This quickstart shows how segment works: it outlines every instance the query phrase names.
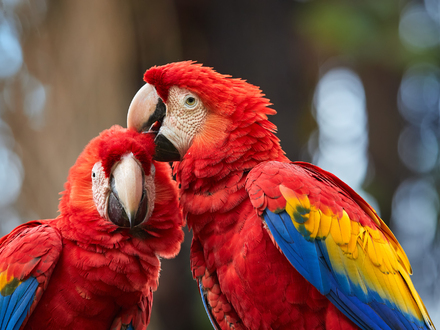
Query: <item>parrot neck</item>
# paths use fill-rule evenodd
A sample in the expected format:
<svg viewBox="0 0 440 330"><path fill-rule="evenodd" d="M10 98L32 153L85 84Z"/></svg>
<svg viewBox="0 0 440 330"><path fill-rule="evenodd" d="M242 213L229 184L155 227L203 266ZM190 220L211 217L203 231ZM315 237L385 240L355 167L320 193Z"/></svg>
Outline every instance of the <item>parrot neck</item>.
<svg viewBox="0 0 440 330"><path fill-rule="evenodd" d="M234 211L244 200L248 199L245 189L245 184L248 172L261 162L272 161L290 162L279 145L279 140L273 133L274 129L268 129L260 123L256 122L250 125L238 125L228 136L222 145L210 148L194 145L190 148L182 161L174 164L174 170L177 180L180 185L180 202L189 227L194 229L194 234L200 228L205 226L207 222L214 221L219 225L219 219L209 215L218 212L225 213ZM227 217L222 217L227 224L232 220Z"/></svg>

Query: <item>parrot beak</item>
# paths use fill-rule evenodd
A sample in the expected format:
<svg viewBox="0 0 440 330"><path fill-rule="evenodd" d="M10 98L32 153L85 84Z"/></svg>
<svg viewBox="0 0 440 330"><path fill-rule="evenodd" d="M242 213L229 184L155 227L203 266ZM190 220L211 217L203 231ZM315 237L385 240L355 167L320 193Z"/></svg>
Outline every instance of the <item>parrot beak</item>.
<svg viewBox="0 0 440 330"><path fill-rule="evenodd" d="M162 100L158 95L154 87L147 83L138 91L131 102L127 116L127 127L130 129L134 129L139 132L157 133L158 132L166 114L166 107Z"/></svg>
<svg viewBox="0 0 440 330"><path fill-rule="evenodd" d="M148 197L144 185L144 174L142 168L131 153L128 155L124 156L114 169L111 176L111 190L108 201L108 215L110 220L115 224L121 227L128 227L132 228L142 223L145 219L148 209Z"/></svg>
<svg viewBox="0 0 440 330"><path fill-rule="evenodd" d="M155 160L168 162L181 160L181 156L179 152L169 139L163 135L161 130L166 114L166 106L163 101L158 95L154 86L147 83L137 92L130 105L127 116L127 127L130 129L134 129L137 131L155 135L155 142L156 146L154 158Z"/></svg>

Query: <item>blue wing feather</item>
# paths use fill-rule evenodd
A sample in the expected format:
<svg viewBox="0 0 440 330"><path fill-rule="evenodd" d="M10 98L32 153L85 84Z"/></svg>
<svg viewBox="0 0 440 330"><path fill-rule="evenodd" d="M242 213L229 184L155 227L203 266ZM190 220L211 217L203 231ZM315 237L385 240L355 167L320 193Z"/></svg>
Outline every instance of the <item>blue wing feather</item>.
<svg viewBox="0 0 440 330"><path fill-rule="evenodd" d="M323 257L321 251L316 248L315 244L306 241L302 235L295 228L289 215L285 211L276 214L268 210L264 211L264 217L269 228L277 243L283 252L292 264L297 270L304 277L322 293L324 292L328 292L330 288L328 281L323 280L324 276L321 276L322 268L328 268L328 264L322 261ZM283 235L279 235L282 231ZM301 250L301 254L297 252ZM288 240L285 239L287 236Z"/></svg>
<svg viewBox="0 0 440 330"><path fill-rule="evenodd" d="M29 311L33 301L34 301L36 291L39 284L35 277L31 277L17 286L17 287L12 294L6 296L0 295L0 301L1 311L0 316L1 323L0 330L18 330L21 326Z"/></svg>
<svg viewBox="0 0 440 330"><path fill-rule="evenodd" d="M5 319L8 321L7 317L6 319L5 317L6 311L9 305L9 300L11 299L11 295L3 297L1 294L0 299L0 304L1 308L0 317L0 329L3 329L3 324L5 320ZM7 324L8 323L5 323L5 327Z"/></svg>
<svg viewBox="0 0 440 330"><path fill-rule="evenodd" d="M15 330L19 330L24 320L28 314L31 306L34 300L36 291L39 284L35 278L31 277L25 282L29 282L27 287L22 288L23 294L19 301L19 304L14 312L14 317L9 321L8 329Z"/></svg>
<svg viewBox="0 0 440 330"><path fill-rule="evenodd" d="M388 309L382 308L382 306L377 301L373 301L371 304L375 310L380 316L383 319L395 329L403 329L408 328L408 325L404 325L404 323L406 324L409 322L405 319L406 320L400 320L401 315L397 315Z"/></svg>
<svg viewBox="0 0 440 330"><path fill-rule="evenodd" d="M208 316L211 323L211 324L215 330L220 330L220 328L217 323L213 317L211 312L211 308L208 304L206 295L204 292L204 290L201 281L199 281L199 292L201 296L202 300L206 313Z"/></svg>
<svg viewBox="0 0 440 330"><path fill-rule="evenodd" d="M292 231L288 231L284 219L287 213L283 212L278 214L273 213L267 210L264 214L264 217L269 228L277 243L281 249L284 253L289 255L289 261L293 264L300 274L307 278L309 274L304 267L305 263L301 255L297 253L293 248L293 244L299 239L298 234L300 233ZM291 221L289 216L290 223Z"/></svg>
<svg viewBox="0 0 440 330"><path fill-rule="evenodd" d="M311 283L349 318L356 324L363 329L428 329L425 325L410 315L404 315L388 301L381 299L377 293L369 291L367 297L362 289L351 282L348 276L333 271L325 244L321 240L309 241L295 227L288 213L284 211L278 213L274 213L267 209L262 213L266 223L274 239L284 254L297 271Z"/></svg>

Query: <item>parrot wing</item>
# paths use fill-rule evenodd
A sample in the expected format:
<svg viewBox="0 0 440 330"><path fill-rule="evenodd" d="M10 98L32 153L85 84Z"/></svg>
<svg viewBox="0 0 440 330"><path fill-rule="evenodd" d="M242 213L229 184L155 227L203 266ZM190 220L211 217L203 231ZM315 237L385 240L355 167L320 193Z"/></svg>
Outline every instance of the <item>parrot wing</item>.
<svg viewBox="0 0 440 330"><path fill-rule="evenodd" d="M301 162L283 163L274 161L261 163L249 173L246 185L252 204L263 219L264 224L274 243L296 269L301 274L349 318L363 329L435 329L424 305L409 277L412 272L407 256L393 234L368 203L349 187L334 175L310 164Z"/></svg>
<svg viewBox="0 0 440 330"><path fill-rule="evenodd" d="M48 284L51 275L59 258L62 248L62 240L58 231L49 225L39 221L32 221L17 227L9 234L0 239L0 329L17 330L23 325L36 306Z"/></svg>

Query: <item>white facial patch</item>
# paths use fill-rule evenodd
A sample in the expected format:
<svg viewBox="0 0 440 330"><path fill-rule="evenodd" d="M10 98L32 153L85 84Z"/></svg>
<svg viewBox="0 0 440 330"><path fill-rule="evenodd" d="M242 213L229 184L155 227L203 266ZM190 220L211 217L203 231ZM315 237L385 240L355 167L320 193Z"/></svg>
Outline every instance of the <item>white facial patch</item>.
<svg viewBox="0 0 440 330"><path fill-rule="evenodd" d="M105 177L104 169L100 161L93 166L91 175L92 177L92 188L93 198L97 209L101 217L107 218L107 198L110 190L109 179Z"/></svg>
<svg viewBox="0 0 440 330"><path fill-rule="evenodd" d="M93 166L91 177L92 177L92 190L94 202L99 213L102 218L108 219L108 197L111 189L110 186L109 179L105 177L104 169L100 161ZM144 187L146 194L146 198L148 198L148 210L145 219L146 222L152 215L154 209L156 189L155 191L155 167L152 163L149 176L144 175Z"/></svg>
<svg viewBox="0 0 440 330"><path fill-rule="evenodd" d="M155 189L155 181L154 183L155 177L155 167L152 163L151 166L150 175L146 176L145 175L144 184L148 200L148 211L146 217L147 221L151 216L153 212L154 208L156 192Z"/></svg>
<svg viewBox="0 0 440 330"><path fill-rule="evenodd" d="M190 147L193 137L199 132L205 121L207 116L207 110L201 101L198 96L185 89L174 86L169 89L169 94L167 104L167 115L166 115L160 131L176 148L182 157Z"/></svg>

